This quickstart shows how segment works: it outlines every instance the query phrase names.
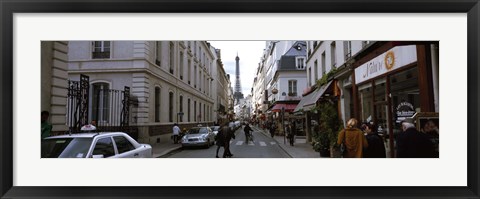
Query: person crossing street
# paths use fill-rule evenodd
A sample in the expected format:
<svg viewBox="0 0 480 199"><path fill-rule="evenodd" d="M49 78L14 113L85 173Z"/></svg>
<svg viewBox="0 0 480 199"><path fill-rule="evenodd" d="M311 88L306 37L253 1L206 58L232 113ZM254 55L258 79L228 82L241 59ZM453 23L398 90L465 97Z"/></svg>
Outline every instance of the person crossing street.
<svg viewBox="0 0 480 199"><path fill-rule="evenodd" d="M224 147L224 152L225 150L225 141L226 137L224 133L224 130L222 129L220 129L218 133L215 137L217 147L216 152L216 158L219 158L218 154L221 147Z"/></svg>
<svg viewBox="0 0 480 199"><path fill-rule="evenodd" d="M244 126L245 139L246 139L245 143L248 144L250 139L251 139L251 132L252 130L248 123L247 123L245 127Z"/></svg>
<svg viewBox="0 0 480 199"><path fill-rule="evenodd" d="M232 138L235 139L235 135L232 129L231 131L227 123L225 123L221 129L219 133L222 133L224 137L224 149L223 158L229 158L233 156L233 155L230 150L230 141Z"/></svg>

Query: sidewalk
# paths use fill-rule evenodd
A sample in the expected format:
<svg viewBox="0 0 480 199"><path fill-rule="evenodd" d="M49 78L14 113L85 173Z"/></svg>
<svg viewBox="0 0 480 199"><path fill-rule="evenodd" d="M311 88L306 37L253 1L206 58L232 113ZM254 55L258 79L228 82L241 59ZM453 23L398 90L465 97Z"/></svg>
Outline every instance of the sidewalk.
<svg viewBox="0 0 480 199"><path fill-rule="evenodd" d="M294 146L290 146L290 145L287 139L284 139L284 136L281 136L275 135L274 138L278 145L288 154L293 158L320 158L319 152L315 152L312 147L309 143L307 143L305 139L296 139ZM261 132L262 133L268 137L271 137L270 133L256 126L252 125L252 129L257 132Z"/></svg>
<svg viewBox="0 0 480 199"><path fill-rule="evenodd" d="M152 151L153 155L152 156L153 158L157 158L161 156L165 155L171 152L181 148L181 144L173 144L173 140L169 139L161 139L159 143L152 144Z"/></svg>

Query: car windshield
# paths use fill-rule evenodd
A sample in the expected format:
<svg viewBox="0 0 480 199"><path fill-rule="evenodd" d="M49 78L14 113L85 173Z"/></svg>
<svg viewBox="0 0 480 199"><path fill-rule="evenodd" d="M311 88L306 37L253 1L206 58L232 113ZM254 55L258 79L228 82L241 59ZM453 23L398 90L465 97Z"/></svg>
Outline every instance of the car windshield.
<svg viewBox="0 0 480 199"><path fill-rule="evenodd" d="M41 155L42 158L85 158L91 145L92 138L57 138L55 139L46 139L42 140L42 145L41 143L42 148Z"/></svg>
<svg viewBox="0 0 480 199"><path fill-rule="evenodd" d="M205 134L207 133L207 129L205 128L192 128L194 129L190 129L188 134Z"/></svg>
<svg viewBox="0 0 480 199"><path fill-rule="evenodd" d="M214 131L218 131L220 127L221 126L213 126L212 129Z"/></svg>

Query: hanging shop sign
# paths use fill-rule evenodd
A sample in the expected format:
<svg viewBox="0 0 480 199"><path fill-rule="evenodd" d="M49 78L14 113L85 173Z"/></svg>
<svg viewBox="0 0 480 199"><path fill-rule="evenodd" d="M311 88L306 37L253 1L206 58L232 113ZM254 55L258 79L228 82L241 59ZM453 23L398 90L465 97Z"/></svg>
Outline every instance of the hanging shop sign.
<svg viewBox="0 0 480 199"><path fill-rule="evenodd" d="M390 71L400 68L417 61L416 48L415 44L408 46L397 46L367 62L360 66L355 69L355 83L358 84L371 79L389 72Z"/></svg>
<svg viewBox="0 0 480 199"><path fill-rule="evenodd" d="M397 120L396 118L396 123L399 123L405 119L405 118L414 116L416 112L414 107L411 103L407 102L401 102L396 108L396 114Z"/></svg>

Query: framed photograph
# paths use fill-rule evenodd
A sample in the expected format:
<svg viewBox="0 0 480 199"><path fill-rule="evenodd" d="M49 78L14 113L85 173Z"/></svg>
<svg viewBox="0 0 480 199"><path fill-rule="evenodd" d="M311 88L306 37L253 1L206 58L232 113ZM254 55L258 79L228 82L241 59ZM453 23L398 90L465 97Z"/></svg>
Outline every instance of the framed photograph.
<svg viewBox="0 0 480 199"><path fill-rule="evenodd" d="M155 0L141 1L125 0L73 2L62 0L14 1L0 0L1 17L1 74L0 141L0 198L7 198L366 198L379 197L412 198L424 197L431 198L479 198L479 138L478 134L479 44L480 6L478 0L458 1L454 0L382 1L363 0L355 1L330 1L320 0L294 1L288 0L228 1L195 0L179 1ZM41 65L43 53L40 49L47 41L98 40L150 41L163 40L219 40L257 41L274 40L360 40L383 41L435 41L439 50L440 96L431 98L442 102L440 107L431 108L443 110L441 121L438 113L417 111L417 128L430 132L442 126L442 140L440 158L419 160L390 158L373 160L359 159L355 160L319 158L290 160L235 158L220 160L165 159L117 160L100 159L74 160L41 159L39 141L31 138L40 127L39 118L42 81ZM377 111L391 117L385 104L379 104ZM187 171L191 167L209 169L207 176L201 170ZM51 42L61 53L65 46ZM51 73L63 73L67 72L52 69ZM365 56L375 59L374 52ZM69 81L61 78L52 81ZM427 165L421 171L419 165ZM99 52L96 56L107 56ZM141 136L141 131L133 136ZM331 29L322 29L325 25ZM54 96L59 94L49 91Z"/></svg>
<svg viewBox="0 0 480 199"><path fill-rule="evenodd" d="M416 120L416 124L417 130L424 132L428 131L430 131L425 129L428 128L438 129L436 130L437 132L440 127L439 126L439 113L433 112L422 112L415 114Z"/></svg>

